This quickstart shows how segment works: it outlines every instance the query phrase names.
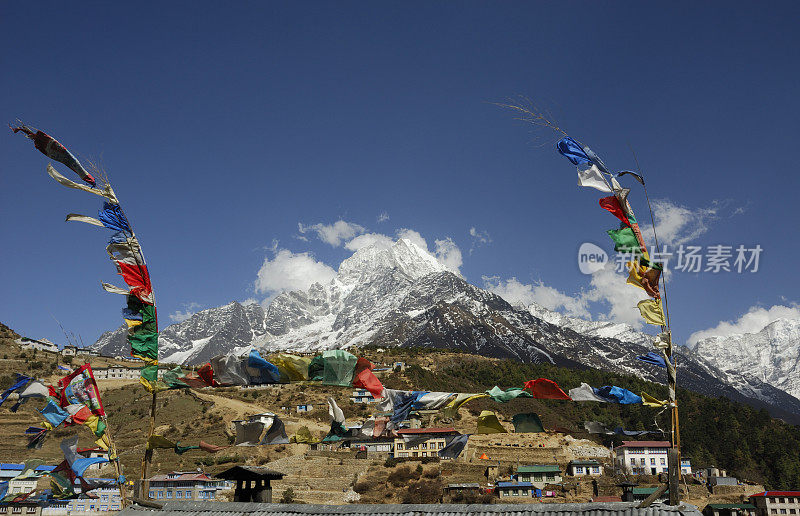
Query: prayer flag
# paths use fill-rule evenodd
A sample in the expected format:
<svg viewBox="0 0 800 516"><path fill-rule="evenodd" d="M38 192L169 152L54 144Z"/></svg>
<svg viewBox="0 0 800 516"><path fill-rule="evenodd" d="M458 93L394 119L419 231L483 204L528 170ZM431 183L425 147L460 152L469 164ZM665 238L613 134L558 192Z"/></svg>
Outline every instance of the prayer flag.
<svg viewBox="0 0 800 516"><path fill-rule="evenodd" d="M647 323L656 325L665 326L665 321L660 300L648 299L639 302L637 305L643 318Z"/></svg>
<svg viewBox="0 0 800 516"><path fill-rule="evenodd" d="M480 413L477 422L477 429L476 434L508 433L499 421L495 413L485 410Z"/></svg>
<svg viewBox="0 0 800 516"><path fill-rule="evenodd" d="M544 432L544 428L539 416L535 413L523 413L521 414L515 414L512 419L513 424L515 429L515 433L539 433Z"/></svg>
<svg viewBox="0 0 800 516"><path fill-rule="evenodd" d="M543 399L552 399L571 400L570 396L565 393L554 381L543 378L525 382L524 388L530 390L534 398Z"/></svg>
<svg viewBox="0 0 800 516"><path fill-rule="evenodd" d="M525 388L517 387L513 387L504 391L497 386L495 386L491 389L484 392L497 402L504 403L509 401L518 397L533 398L534 396L523 389Z"/></svg>
<svg viewBox="0 0 800 516"><path fill-rule="evenodd" d="M611 193L612 191L602 173L596 165L592 164L591 166L583 166L587 168L578 167L578 185L580 186L594 188L602 192Z"/></svg>

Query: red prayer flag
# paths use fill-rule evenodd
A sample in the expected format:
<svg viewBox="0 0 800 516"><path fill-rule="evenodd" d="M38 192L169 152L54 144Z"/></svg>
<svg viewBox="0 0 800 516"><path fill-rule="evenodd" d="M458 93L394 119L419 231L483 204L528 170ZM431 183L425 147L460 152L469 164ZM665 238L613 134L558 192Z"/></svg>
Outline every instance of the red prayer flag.
<svg viewBox="0 0 800 516"><path fill-rule="evenodd" d="M198 369L197 373L200 378L205 382L206 386L216 386L220 385L214 380L214 372L212 367L210 363L206 363Z"/></svg>
<svg viewBox="0 0 800 516"><path fill-rule="evenodd" d="M207 443L201 440L199 443L199 448L203 451L210 453L215 453L224 449L228 448L228 446L219 446Z"/></svg>
<svg viewBox="0 0 800 516"><path fill-rule="evenodd" d="M131 287L130 293L138 298L144 303L152 305L152 288L148 270L146 265L132 265L124 263L121 261L116 261L119 273L127 285Z"/></svg>
<svg viewBox="0 0 800 516"><path fill-rule="evenodd" d="M524 389L530 390L534 398L543 399L551 399L572 400L554 381L543 378L525 382Z"/></svg>
<svg viewBox="0 0 800 516"><path fill-rule="evenodd" d="M608 196L610 197L601 198L599 201L600 206L610 212L623 222L626 226L630 227L631 225L622 208L618 200L615 196Z"/></svg>
<svg viewBox="0 0 800 516"><path fill-rule="evenodd" d="M368 390L375 399L381 399L382 395L383 387L381 382L374 374L371 369L367 369L365 368L356 374L353 381L353 387L362 388Z"/></svg>

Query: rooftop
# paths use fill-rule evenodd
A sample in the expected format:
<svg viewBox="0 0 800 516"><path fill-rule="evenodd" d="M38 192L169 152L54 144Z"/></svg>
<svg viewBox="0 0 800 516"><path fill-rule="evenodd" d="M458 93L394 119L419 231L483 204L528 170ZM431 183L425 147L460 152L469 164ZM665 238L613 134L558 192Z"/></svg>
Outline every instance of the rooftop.
<svg viewBox="0 0 800 516"><path fill-rule="evenodd" d="M432 427L430 428L406 429L399 429L396 433L400 435L419 434L431 434L454 433L458 432L452 427Z"/></svg>
<svg viewBox="0 0 800 516"><path fill-rule="evenodd" d="M251 480L259 478L264 479L280 479L286 476L282 473L265 467L247 466L238 465L221 472L216 475L219 478L230 480Z"/></svg>
<svg viewBox="0 0 800 516"><path fill-rule="evenodd" d="M637 508L638 503L628 502L615 503L551 504L504 504L476 505L454 504L393 504L377 505L359 504L337 505L295 504L272 504L229 502L181 502L172 501L164 503L162 509L150 509L135 505L130 506L118 514L122 516L169 516L343 516L347 515L364 516L628 516L701 516L696 506L685 504L674 506L657 504L641 509Z"/></svg>
<svg viewBox="0 0 800 516"><path fill-rule="evenodd" d="M497 482L497 488L504 488L525 487L532 487L532 482L517 482L505 481Z"/></svg>
<svg viewBox="0 0 800 516"><path fill-rule="evenodd" d="M739 503L737 504L709 504L706 506L715 509L757 509L754 505L746 503Z"/></svg>
<svg viewBox="0 0 800 516"><path fill-rule="evenodd" d="M672 444L668 441L623 441L623 444L616 448L646 447L657 448L670 448Z"/></svg>
<svg viewBox="0 0 800 516"><path fill-rule="evenodd" d="M600 465L598 461L593 459L589 460L573 460L569 462L570 465L587 466L596 466Z"/></svg>
<svg viewBox="0 0 800 516"><path fill-rule="evenodd" d="M800 491L767 491L751 495L751 497L764 497L785 496L800 496Z"/></svg>
<svg viewBox="0 0 800 516"><path fill-rule="evenodd" d="M521 466L517 468L517 473L538 473L561 472L560 467L556 465L532 465L528 466Z"/></svg>
<svg viewBox="0 0 800 516"><path fill-rule="evenodd" d="M189 481L211 481L211 478L203 473L198 473L186 473L174 474L176 473L168 474L156 475L150 478L150 481L164 481L168 482Z"/></svg>

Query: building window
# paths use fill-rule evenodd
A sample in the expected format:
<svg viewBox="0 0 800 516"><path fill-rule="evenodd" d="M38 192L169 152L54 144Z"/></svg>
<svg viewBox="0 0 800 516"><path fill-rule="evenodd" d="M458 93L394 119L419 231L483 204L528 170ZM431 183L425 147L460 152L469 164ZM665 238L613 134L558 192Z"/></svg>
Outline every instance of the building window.
<svg viewBox="0 0 800 516"><path fill-rule="evenodd" d="M792 508L790 509L789 510L789 514L796 514L796 509Z"/></svg>
<svg viewBox="0 0 800 516"><path fill-rule="evenodd" d="M594 466L596 467L592 467L592 473L597 474L599 474L600 470L599 471L599 466Z"/></svg>
<svg viewBox="0 0 800 516"><path fill-rule="evenodd" d="M13 506L12 509L12 514L21 514L22 510L22 507L20 506Z"/></svg>
<svg viewBox="0 0 800 516"><path fill-rule="evenodd" d="M37 509L35 506L30 506L28 507L27 508L26 513L31 514L35 514Z"/></svg>
<svg viewBox="0 0 800 516"><path fill-rule="evenodd" d="M575 469L575 473L576 475L580 475L583 474L583 467L579 466L576 466Z"/></svg>
<svg viewBox="0 0 800 516"><path fill-rule="evenodd" d="M181 499L183 494L182 491L176 491L176 499Z"/></svg>
<svg viewBox="0 0 800 516"><path fill-rule="evenodd" d="M2 506L1 508L0 506L0 514L7 514L7 508L6 506Z"/></svg>
<svg viewBox="0 0 800 516"><path fill-rule="evenodd" d="M108 506L106 505L101 505L100 507L100 511L104 511L104 512L108 511Z"/></svg>
<svg viewBox="0 0 800 516"><path fill-rule="evenodd" d="M163 491L158 491L157 495L158 499L161 499L163 496Z"/></svg>
<svg viewBox="0 0 800 516"><path fill-rule="evenodd" d="M777 514L777 509L773 508L772 508L770 512L772 513L770 514Z"/></svg>
<svg viewBox="0 0 800 516"><path fill-rule="evenodd" d="M780 510L780 514L787 514L787 510L783 508L781 509Z"/></svg>
<svg viewBox="0 0 800 516"><path fill-rule="evenodd" d="M635 458L631 458L630 461L631 465L635 465L636 464L636 460Z"/></svg>
<svg viewBox="0 0 800 516"><path fill-rule="evenodd" d="M186 490L185 494L185 498L188 499L192 498L192 491L190 490Z"/></svg>
<svg viewBox="0 0 800 516"><path fill-rule="evenodd" d="M172 497L172 493L171 491L167 491L166 496L167 499L171 499Z"/></svg>
<svg viewBox="0 0 800 516"><path fill-rule="evenodd" d="M660 460L660 464L663 465L667 464L666 463L666 459L665 458L661 458Z"/></svg>

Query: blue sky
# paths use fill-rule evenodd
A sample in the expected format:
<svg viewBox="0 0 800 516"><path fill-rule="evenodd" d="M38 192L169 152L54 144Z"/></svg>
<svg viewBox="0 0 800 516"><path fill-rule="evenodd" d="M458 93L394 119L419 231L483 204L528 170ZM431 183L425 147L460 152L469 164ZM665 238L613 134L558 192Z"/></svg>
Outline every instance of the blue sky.
<svg viewBox="0 0 800 516"><path fill-rule="evenodd" d="M451 261L461 252L459 271L469 282L569 311L614 318L632 307L612 277L595 279L578 272L577 247L588 240L610 251L606 230L615 227L614 218L597 206L600 192L576 186L575 168L553 150L554 135L517 121L491 103L523 94L550 111L569 133L590 145L615 170L635 167L628 145L635 149L645 173L651 198L660 200L665 233L694 245L762 245L758 273L676 273L668 291L676 340L748 313L796 315L800 280L790 265L800 249L796 238L798 175L791 153L799 138L797 4L672 3L668 6L614 2L404 2L254 2L84 3L53 4L4 3L0 8L1 70L0 111L9 123L18 118L55 136L83 160L99 160L107 171L140 238L151 270L162 326L183 314L236 300L263 299L292 284L281 265L323 276L353 252L341 240L336 247L297 227L347 222L352 230L396 237L402 229L417 231L433 252L437 239ZM3 161L0 230L2 236L0 320L25 335L64 341L55 319L88 343L119 324L123 299L100 291L99 280L121 283L104 253L106 233L94 227L62 222L68 212L92 214L99 203L91 196L57 186L45 173L46 159L25 139L8 131L0 140ZM640 221L647 218L642 189L625 180Z"/></svg>

